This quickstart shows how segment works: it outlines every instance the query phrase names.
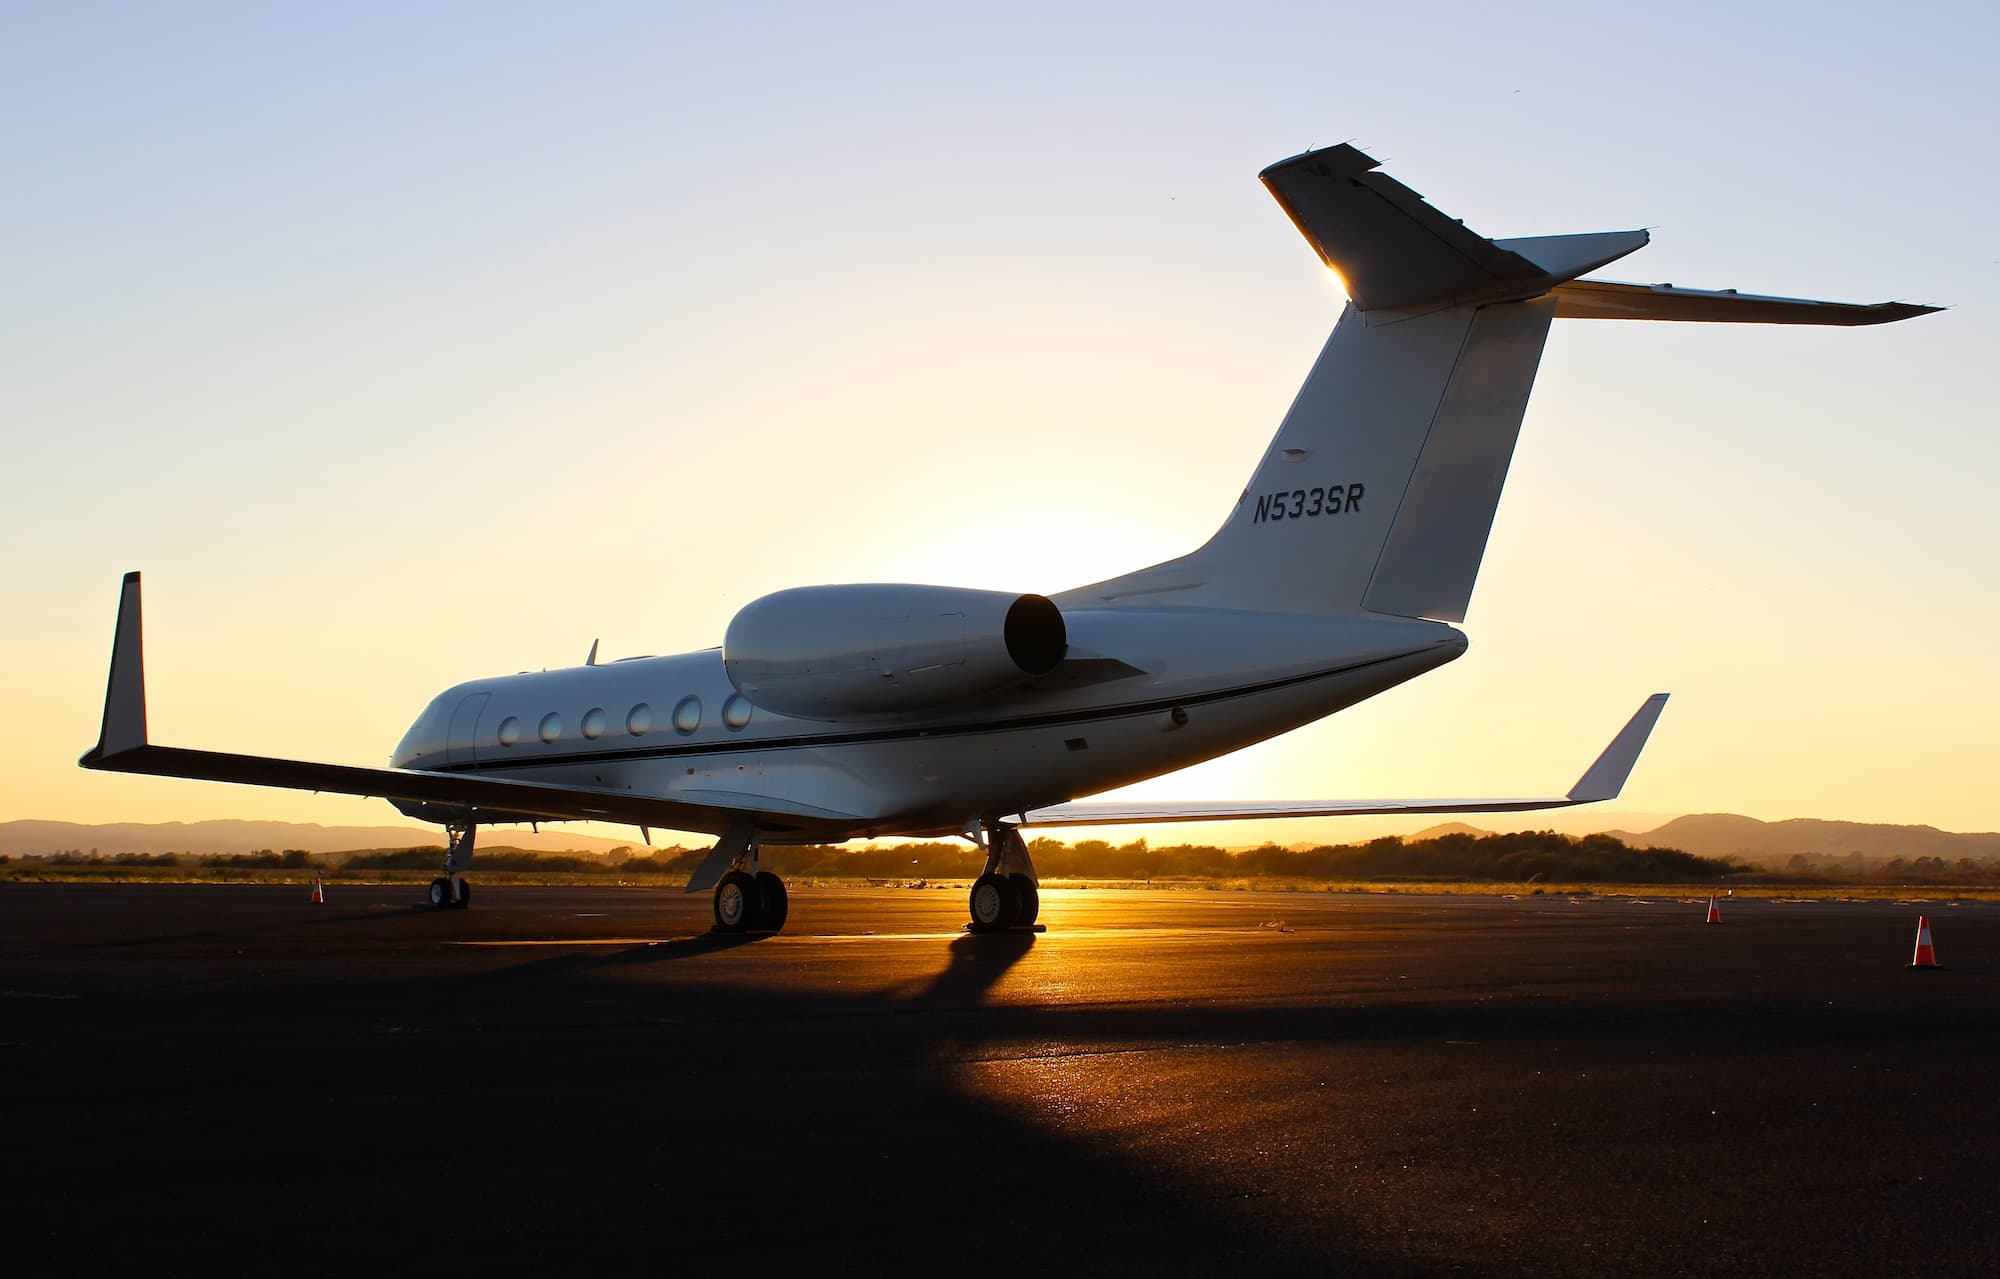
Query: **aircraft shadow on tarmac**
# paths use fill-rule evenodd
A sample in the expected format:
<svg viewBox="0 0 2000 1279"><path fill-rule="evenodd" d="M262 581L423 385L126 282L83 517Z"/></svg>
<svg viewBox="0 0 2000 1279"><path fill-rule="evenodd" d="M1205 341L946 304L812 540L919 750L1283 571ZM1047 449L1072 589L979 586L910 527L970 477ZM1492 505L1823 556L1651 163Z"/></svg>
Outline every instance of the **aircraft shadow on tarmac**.
<svg viewBox="0 0 2000 1279"><path fill-rule="evenodd" d="M404 993L433 1006L573 1002L594 1009L593 1026L571 1026L565 1038L533 1032L518 1046L532 1054L561 1053L561 1067L514 1060L508 1069L533 1078L553 1069L576 1078L627 1078L670 1056L673 1097L692 1081L712 1102L619 1106L614 1124L578 1121L571 1101L555 1102L544 1123L560 1117L569 1161L620 1161L641 1147L661 1156L645 1170L657 1202L726 1232L761 1228L737 1217L743 1203L786 1202L786 1227L755 1245L760 1260L810 1262L864 1244L875 1261L945 1259L955 1273L1142 1266L1164 1273L1210 1272L1247 1266L1356 1268L1365 1273L1423 1273L1355 1247L1335 1257L1219 1207L1214 1189L1190 1184L1039 1124L1025 1108L979 1092L962 1068L1024 1037L1186 1040L1186 1027L1116 1018L1108 1026L1041 1008L984 1003L998 982L1036 947L1033 933L957 936L938 947L936 972L917 980L857 994L623 985L619 979L657 964L677 966L765 942L765 937L706 934L595 952L530 959L471 977L431 979ZM727 1256L718 1239L678 1235L669 1256ZM756 1101L745 1110L721 1094L739 1076ZM659 1025L674 1026L671 1046L633 1046ZM521 1115L491 1116L495 1129L522 1130ZM521 1157L523 1147L477 1155L477 1163Z"/></svg>
<svg viewBox="0 0 2000 1279"><path fill-rule="evenodd" d="M827 1246L865 1243L877 1258L949 1258L955 1272L1144 1265L1168 1274L1242 1267L1356 1266L1369 1274L1412 1270L1355 1248L1335 1257L1288 1242L1271 1227L1222 1210L1213 1191L1048 1129L1020 1106L979 1092L961 1067L1022 1037L1186 1039L1186 1027L1094 1019L1031 1006L985 1005L991 990L1037 945L1034 934L960 935L938 945L936 972L910 982L850 995L792 988L751 990L646 981L647 967L694 964L768 939L707 934L529 959L472 975L431 977L378 993L390 1004L459 1009L452 1028L481 1027L483 1040L504 1037L509 1077L632 1080L656 1065L668 1070L667 1105L616 1103L611 1119L596 1118L600 1103L557 1094L487 1115L477 1099L457 1106L466 1168L548 1159L624 1167L645 1150L639 1181L650 1186L640 1219L660 1206L727 1231L759 1228L738 1218L746 1203L786 1202L786 1228L756 1246L762 1259L825 1260ZM661 1257L726 1256L723 1238L677 1234ZM569 1024L541 1029L518 1024L523 1012ZM664 1242L625 1236L625 1246L649 1255ZM486 1227L467 1220L454 1234L475 1241ZM746 1109L726 1097L732 1082L748 1089ZM380 1009L370 1020L406 1022L406 1014ZM622 1177L592 1175L593 1187L619 1187ZM497 1131L514 1137L488 1148ZM426 1035L406 1042L421 1052Z"/></svg>

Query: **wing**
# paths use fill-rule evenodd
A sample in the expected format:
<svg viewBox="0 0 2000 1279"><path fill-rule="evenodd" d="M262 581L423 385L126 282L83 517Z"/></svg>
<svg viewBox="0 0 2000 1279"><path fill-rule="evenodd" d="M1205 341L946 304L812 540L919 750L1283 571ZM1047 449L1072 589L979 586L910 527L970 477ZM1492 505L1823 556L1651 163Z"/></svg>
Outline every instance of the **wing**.
<svg viewBox="0 0 2000 1279"><path fill-rule="evenodd" d="M1377 814L1477 813L1551 809L1604 801L1618 796L1669 696L1663 693L1650 696L1567 794L1557 797L1421 800L1260 801L1205 803L1079 803L1034 810L1024 814L1018 824L1027 828Z"/></svg>
<svg viewBox="0 0 2000 1279"><path fill-rule="evenodd" d="M590 820L720 834L762 815L849 822L856 817L770 797L732 793L725 803L699 803L653 797L622 790L571 786L437 771L352 766L159 746L147 741L140 576L136 571L124 577L100 740L79 762L84 768L376 797L421 806L426 819L491 823L569 820Z"/></svg>

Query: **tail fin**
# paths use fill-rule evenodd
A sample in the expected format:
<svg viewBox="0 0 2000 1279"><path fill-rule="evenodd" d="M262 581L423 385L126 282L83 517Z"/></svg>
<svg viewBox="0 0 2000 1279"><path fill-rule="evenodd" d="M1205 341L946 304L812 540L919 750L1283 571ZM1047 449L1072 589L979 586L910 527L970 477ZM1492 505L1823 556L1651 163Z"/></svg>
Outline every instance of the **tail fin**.
<svg viewBox="0 0 2000 1279"><path fill-rule="evenodd" d="M1188 556L1054 597L1065 608L1176 604L1322 614L1372 613L1463 621L1551 322L1567 315L1809 323L1866 323L1923 313L1919 307L1853 307L1671 289L1572 280L1647 244L1645 230L1490 241L1429 206L1417 193L1374 171L1378 162L1346 145L1282 160L1260 176L1321 258L1346 281L1351 300L1233 512L1207 544Z"/></svg>

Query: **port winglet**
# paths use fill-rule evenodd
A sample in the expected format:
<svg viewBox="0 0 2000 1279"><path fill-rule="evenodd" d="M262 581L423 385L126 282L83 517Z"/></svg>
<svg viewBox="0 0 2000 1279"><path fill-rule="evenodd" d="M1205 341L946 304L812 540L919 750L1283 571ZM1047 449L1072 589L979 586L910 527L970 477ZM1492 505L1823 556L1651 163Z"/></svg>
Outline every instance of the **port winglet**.
<svg viewBox="0 0 2000 1279"><path fill-rule="evenodd" d="M146 696L145 692L140 573L128 572L123 579L99 742L80 762L87 765L147 746Z"/></svg>

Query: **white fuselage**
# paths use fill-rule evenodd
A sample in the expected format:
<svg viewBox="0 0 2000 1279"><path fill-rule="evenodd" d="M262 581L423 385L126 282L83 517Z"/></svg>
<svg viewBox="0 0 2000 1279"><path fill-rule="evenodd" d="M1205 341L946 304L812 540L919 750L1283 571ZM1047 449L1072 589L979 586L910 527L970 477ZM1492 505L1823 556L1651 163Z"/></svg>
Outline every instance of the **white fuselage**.
<svg viewBox="0 0 2000 1279"><path fill-rule="evenodd" d="M943 711L805 720L752 705L732 686L719 649L473 681L447 690L426 707L394 754L393 766L623 791L700 806L755 808L765 840L834 842L856 836L957 834L988 820L1065 801L1187 766L1308 723L1453 659L1466 649L1462 633L1438 622L1164 607L1069 614L1070 659L1054 672Z"/></svg>

